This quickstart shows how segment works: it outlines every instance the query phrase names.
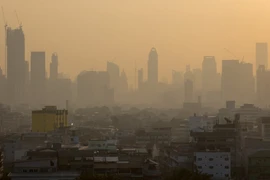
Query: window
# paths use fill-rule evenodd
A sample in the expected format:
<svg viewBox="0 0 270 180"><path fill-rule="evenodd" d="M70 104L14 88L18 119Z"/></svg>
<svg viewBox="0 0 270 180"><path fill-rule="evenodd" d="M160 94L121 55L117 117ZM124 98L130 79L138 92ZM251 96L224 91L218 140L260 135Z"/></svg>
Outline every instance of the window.
<svg viewBox="0 0 270 180"><path fill-rule="evenodd" d="M229 174L225 174L225 177L229 177Z"/></svg>
<svg viewBox="0 0 270 180"><path fill-rule="evenodd" d="M23 172L27 172L27 170L25 169L23 169Z"/></svg>
<svg viewBox="0 0 270 180"><path fill-rule="evenodd" d="M29 172L33 172L33 169L30 169Z"/></svg>
<svg viewBox="0 0 270 180"><path fill-rule="evenodd" d="M225 169L229 169L229 166L225 166Z"/></svg>
<svg viewBox="0 0 270 180"><path fill-rule="evenodd" d="M209 161L213 161L213 158L209 158Z"/></svg>
<svg viewBox="0 0 270 180"><path fill-rule="evenodd" d="M202 161L202 158L198 158L198 161Z"/></svg>
<svg viewBox="0 0 270 180"><path fill-rule="evenodd" d="M196 168L201 169L202 169L202 166L199 166Z"/></svg>
<svg viewBox="0 0 270 180"><path fill-rule="evenodd" d="M213 169L213 166L209 166L210 169Z"/></svg>
<svg viewBox="0 0 270 180"><path fill-rule="evenodd" d="M230 158L225 158L225 161L228 161L229 159Z"/></svg>
<svg viewBox="0 0 270 180"><path fill-rule="evenodd" d="M34 169L33 172L38 172L38 169Z"/></svg>

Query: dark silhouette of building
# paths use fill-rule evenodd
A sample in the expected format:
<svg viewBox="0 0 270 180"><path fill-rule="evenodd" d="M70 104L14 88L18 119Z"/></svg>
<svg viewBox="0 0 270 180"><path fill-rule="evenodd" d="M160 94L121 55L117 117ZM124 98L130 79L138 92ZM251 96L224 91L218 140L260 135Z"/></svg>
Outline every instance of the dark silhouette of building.
<svg viewBox="0 0 270 180"><path fill-rule="evenodd" d="M110 79L110 87L114 89L116 91L117 91L119 87L119 83L120 73L119 66L116 64L112 62L107 62L107 71L109 75Z"/></svg>
<svg viewBox="0 0 270 180"><path fill-rule="evenodd" d="M58 57L57 53L53 53L51 57L50 70L50 80L54 80L58 79Z"/></svg>
<svg viewBox="0 0 270 180"><path fill-rule="evenodd" d="M204 58L202 64L202 88L204 93L215 90L220 89L220 87L218 87L218 80L217 67L216 63L215 58L214 56L204 56Z"/></svg>
<svg viewBox="0 0 270 180"><path fill-rule="evenodd" d="M185 89L184 91L185 95L184 99L185 97L185 102L188 103L192 102L193 100L193 82L189 79L188 78L185 82L184 89Z"/></svg>
<svg viewBox="0 0 270 180"><path fill-rule="evenodd" d="M264 65L260 65L257 70L257 79L256 86L257 102L261 107L265 107L269 105L270 99L270 71L266 70Z"/></svg>
<svg viewBox="0 0 270 180"><path fill-rule="evenodd" d="M252 64L248 63L239 62L238 60L223 60L222 63L222 79L221 83L222 97L223 101L227 101L234 100L240 104L249 103L253 101L254 94L254 90L255 84L254 86L253 68Z"/></svg>
<svg viewBox="0 0 270 180"><path fill-rule="evenodd" d="M141 90L143 85L143 69L142 68L138 70L138 89Z"/></svg>
<svg viewBox="0 0 270 180"><path fill-rule="evenodd" d="M11 29L9 26L6 31L7 34L6 39L7 61L7 91L8 101L10 104L14 104L23 103L26 101L25 96L25 82L26 84L25 75L25 40L24 33L21 27L16 29Z"/></svg>
<svg viewBox="0 0 270 180"><path fill-rule="evenodd" d="M114 93L113 89L110 89L110 80L108 72L98 71L100 72L92 71L85 71L80 73L77 77L77 102L81 107L88 106L105 105L112 104L114 101Z"/></svg>
<svg viewBox="0 0 270 180"><path fill-rule="evenodd" d="M267 70L268 66L268 44L266 43L256 43L256 70L258 69L260 65L264 65Z"/></svg>
<svg viewBox="0 0 270 180"><path fill-rule="evenodd" d="M7 88L7 81L5 75L3 73L2 68L0 68L0 104L3 104L7 102L7 96L6 98Z"/></svg>
<svg viewBox="0 0 270 180"><path fill-rule="evenodd" d="M121 73L120 80L120 87L119 85L120 89L120 92L123 93L127 93L128 91L128 80L125 72L124 69Z"/></svg>
<svg viewBox="0 0 270 180"><path fill-rule="evenodd" d="M187 65L186 68L186 70L184 74L184 82L186 82L186 80L191 80L193 83L195 79L194 76L193 72L191 70L190 65Z"/></svg>
<svg viewBox="0 0 270 180"><path fill-rule="evenodd" d="M195 68L197 69L193 69L193 73L194 79L193 83L194 85L194 90L198 91L196 92L201 92L202 86L202 72L200 68Z"/></svg>
<svg viewBox="0 0 270 180"><path fill-rule="evenodd" d="M40 106L45 104L46 96L46 79L45 60L45 52L31 52L31 93L32 105L36 106Z"/></svg>
<svg viewBox="0 0 270 180"><path fill-rule="evenodd" d="M182 73L178 71L172 70L172 85L175 85L180 86L183 82L183 74Z"/></svg>
<svg viewBox="0 0 270 180"><path fill-rule="evenodd" d="M149 54L148 61L148 83L151 85L157 85L158 83L158 56L157 52L155 48L152 48Z"/></svg>

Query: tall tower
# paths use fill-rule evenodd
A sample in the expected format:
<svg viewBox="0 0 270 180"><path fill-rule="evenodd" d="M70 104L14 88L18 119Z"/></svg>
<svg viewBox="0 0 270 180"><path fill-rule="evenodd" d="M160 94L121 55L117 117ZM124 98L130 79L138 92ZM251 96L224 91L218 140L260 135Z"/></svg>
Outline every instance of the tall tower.
<svg viewBox="0 0 270 180"><path fill-rule="evenodd" d="M149 84L154 85L158 84L158 55L156 49L153 47L150 52L149 54L148 61L148 82Z"/></svg>
<svg viewBox="0 0 270 180"><path fill-rule="evenodd" d="M188 78L185 82L184 87L184 91L185 95L184 93L185 102L188 103L192 102L193 98L193 82L189 79Z"/></svg>
<svg viewBox="0 0 270 180"><path fill-rule="evenodd" d="M50 80L54 80L58 79L58 57L57 53L53 53L51 57L50 70Z"/></svg>
<svg viewBox="0 0 270 180"><path fill-rule="evenodd" d="M268 67L268 44L266 43L256 43L256 72L261 64L262 65L267 69Z"/></svg>
<svg viewBox="0 0 270 180"><path fill-rule="evenodd" d="M31 96L34 105L42 105L45 103L46 95L46 80L45 61L45 52L31 52Z"/></svg>
<svg viewBox="0 0 270 180"><path fill-rule="evenodd" d="M25 38L24 33L22 29L22 27L15 29L11 29L9 26L6 31L6 39L7 61L7 90L8 102L11 104L16 104L21 103L25 101L25 68Z"/></svg>
<svg viewBox="0 0 270 180"><path fill-rule="evenodd" d="M142 68L138 70L138 90L141 90L143 82L143 69Z"/></svg>
<svg viewBox="0 0 270 180"><path fill-rule="evenodd" d="M213 56L204 56L203 62L202 65L202 86L203 92L206 92L215 90L219 89L218 84L217 66L216 64L215 57Z"/></svg>
<svg viewBox="0 0 270 180"><path fill-rule="evenodd" d="M114 89L116 91L120 90L119 89L120 73L119 67L116 63L112 62L107 62L107 71L109 75L110 81L110 87Z"/></svg>

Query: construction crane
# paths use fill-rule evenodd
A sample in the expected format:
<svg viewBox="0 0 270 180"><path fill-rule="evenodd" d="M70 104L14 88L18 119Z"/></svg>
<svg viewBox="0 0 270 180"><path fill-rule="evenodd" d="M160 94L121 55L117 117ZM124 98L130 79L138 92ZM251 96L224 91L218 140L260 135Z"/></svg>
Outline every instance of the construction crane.
<svg viewBox="0 0 270 180"><path fill-rule="evenodd" d="M233 53L226 48L223 49L228 52L230 54L235 58L237 59L237 58L234 53Z"/></svg>
<svg viewBox="0 0 270 180"><path fill-rule="evenodd" d="M7 78L7 26L8 28L7 22L5 18L4 10L3 7L1 7L2 11L4 26L5 31L4 29L5 33L5 74Z"/></svg>
<svg viewBox="0 0 270 180"><path fill-rule="evenodd" d="M22 28L22 24L21 21L20 21L17 13L15 9L15 11L16 17L20 28Z"/></svg>

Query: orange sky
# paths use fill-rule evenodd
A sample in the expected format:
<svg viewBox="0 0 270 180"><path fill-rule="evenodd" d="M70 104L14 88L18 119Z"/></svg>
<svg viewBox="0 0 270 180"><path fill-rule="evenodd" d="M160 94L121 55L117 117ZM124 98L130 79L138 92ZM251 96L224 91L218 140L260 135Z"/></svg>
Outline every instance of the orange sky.
<svg viewBox="0 0 270 180"><path fill-rule="evenodd" d="M15 28L18 24L14 10L18 13L20 21L22 21L26 39L26 59L29 60L31 51L47 51L47 64L49 64L51 53L55 51L59 54L60 71L69 74L73 79L81 70L105 70L107 60L113 60L126 70L130 83L134 83L134 62L137 61L137 66L146 69L147 57L152 46L156 46L159 56L160 80L166 77L171 78L171 69L184 70L187 63L193 68L201 67L203 55L215 55L220 69L221 59L233 59L231 55L223 49L227 48L241 60L244 55L246 62L255 62L255 42L270 42L270 0L265 0L0 0L0 6L4 7L5 15L9 25ZM1 14L0 23L0 44L0 62L3 67L4 51L4 22Z"/></svg>

